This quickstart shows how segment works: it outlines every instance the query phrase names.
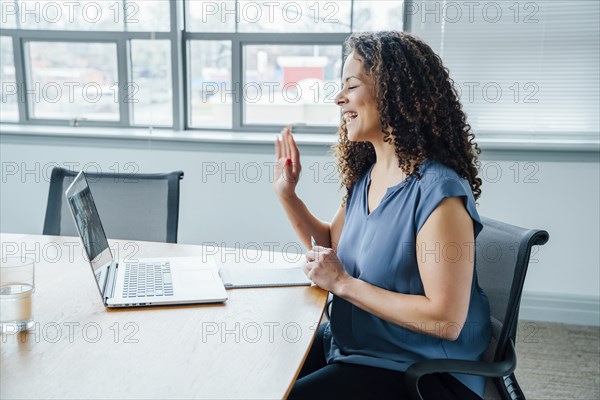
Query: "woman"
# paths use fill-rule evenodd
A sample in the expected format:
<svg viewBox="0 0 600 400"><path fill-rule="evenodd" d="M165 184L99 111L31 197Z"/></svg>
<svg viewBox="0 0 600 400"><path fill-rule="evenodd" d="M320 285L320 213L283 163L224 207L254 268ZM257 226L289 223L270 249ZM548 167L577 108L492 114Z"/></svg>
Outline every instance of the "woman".
<svg viewBox="0 0 600 400"><path fill-rule="evenodd" d="M274 188L298 236L309 248L305 272L314 283L334 295L330 323L322 325L289 398L408 398L403 372L415 361L434 358L480 359L490 339L489 308L486 296L477 285L474 261L474 241L483 226L474 204L480 193L481 180L477 176L477 155L480 151L473 138L450 78L439 57L422 41L405 32L356 33L346 40L341 92L334 99L342 111L338 145L333 146L347 195L329 224L314 217L294 192L301 168L298 149L289 129L285 128L275 144L277 160ZM477 399L483 396L485 381L481 377L453 374L434 374L422 379L420 387L426 399ZM311 235L319 245L311 246Z"/></svg>

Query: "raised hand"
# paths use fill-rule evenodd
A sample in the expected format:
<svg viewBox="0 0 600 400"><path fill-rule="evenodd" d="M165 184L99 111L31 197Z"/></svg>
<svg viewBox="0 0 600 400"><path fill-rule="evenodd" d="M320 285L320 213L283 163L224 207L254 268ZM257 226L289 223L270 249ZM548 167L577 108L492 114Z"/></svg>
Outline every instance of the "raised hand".
<svg viewBox="0 0 600 400"><path fill-rule="evenodd" d="M299 152L298 148L292 136L290 128L286 126L281 130L281 138L278 137L275 142L276 163L274 169L274 175L273 186L274 190L280 198L289 198L295 196L295 189L299 179L301 168Z"/></svg>

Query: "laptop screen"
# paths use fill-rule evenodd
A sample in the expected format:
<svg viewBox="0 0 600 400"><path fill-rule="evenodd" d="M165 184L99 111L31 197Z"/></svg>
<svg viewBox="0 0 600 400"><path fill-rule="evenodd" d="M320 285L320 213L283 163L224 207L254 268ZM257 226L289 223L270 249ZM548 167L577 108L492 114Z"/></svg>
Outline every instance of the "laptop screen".
<svg viewBox="0 0 600 400"><path fill-rule="evenodd" d="M99 284L100 291L102 292L104 281L106 277L106 269L113 260L106 236L89 187L87 181L83 172L80 172L65 193L86 252Z"/></svg>

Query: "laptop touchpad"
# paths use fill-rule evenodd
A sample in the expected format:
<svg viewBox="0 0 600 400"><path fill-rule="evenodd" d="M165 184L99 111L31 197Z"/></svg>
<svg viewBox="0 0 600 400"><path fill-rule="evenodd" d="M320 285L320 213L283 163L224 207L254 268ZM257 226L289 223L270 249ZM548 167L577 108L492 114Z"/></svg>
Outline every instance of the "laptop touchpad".
<svg viewBox="0 0 600 400"><path fill-rule="evenodd" d="M179 277L181 282L185 282L185 286L190 288L194 288L214 284L214 275L211 271L204 269L183 269L179 271Z"/></svg>

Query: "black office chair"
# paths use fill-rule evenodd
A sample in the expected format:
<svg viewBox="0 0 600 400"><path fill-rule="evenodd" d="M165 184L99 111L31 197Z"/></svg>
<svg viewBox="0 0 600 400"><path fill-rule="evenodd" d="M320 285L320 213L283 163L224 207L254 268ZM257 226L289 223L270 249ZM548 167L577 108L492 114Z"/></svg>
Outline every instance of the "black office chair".
<svg viewBox="0 0 600 400"><path fill-rule="evenodd" d="M138 240L177 243L180 181L183 177L183 171L175 171L168 173L146 174L127 174L86 172L86 176L107 237L113 239ZM67 204L64 192L77 175L77 171L71 171L61 168L54 168L52 172L43 234L52 235L77 236L77 230Z"/></svg>
<svg viewBox="0 0 600 400"><path fill-rule="evenodd" d="M477 375L487 377L485 399L525 399L513 372L516 367L515 341L521 296L531 252L532 246L545 244L549 238L548 232L541 230L530 230L487 218L482 218L484 228L477 237L476 254L477 275L479 284L488 296L490 305L492 326L492 340L484 356L484 361L477 361L442 359L427 360L413 364L406 372L406 381L413 400L422 400L418 387L419 379L426 374L444 372Z"/></svg>

